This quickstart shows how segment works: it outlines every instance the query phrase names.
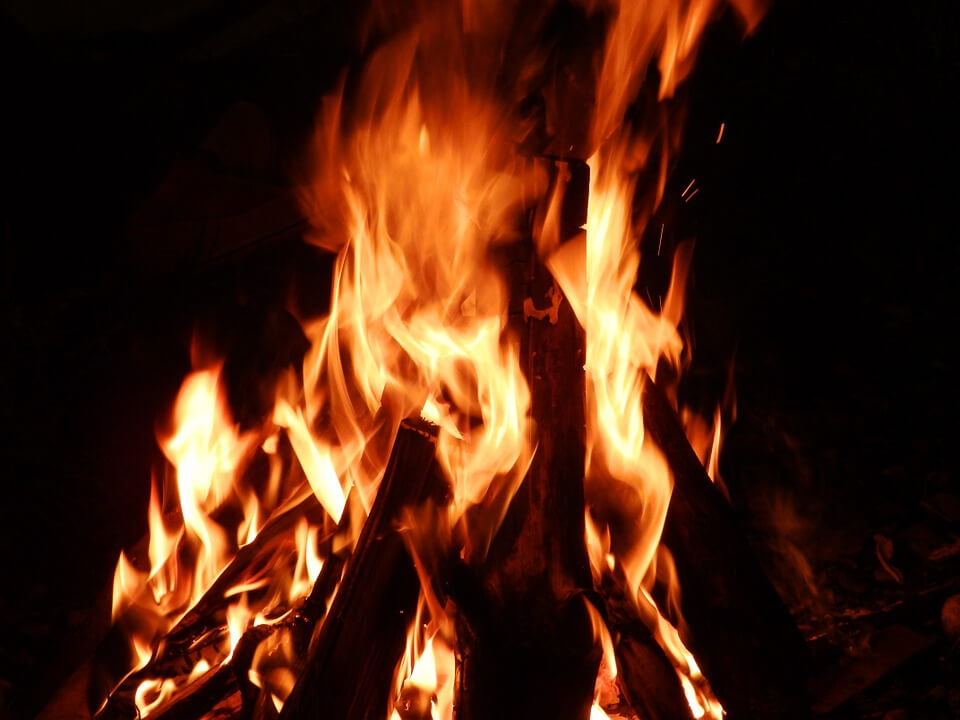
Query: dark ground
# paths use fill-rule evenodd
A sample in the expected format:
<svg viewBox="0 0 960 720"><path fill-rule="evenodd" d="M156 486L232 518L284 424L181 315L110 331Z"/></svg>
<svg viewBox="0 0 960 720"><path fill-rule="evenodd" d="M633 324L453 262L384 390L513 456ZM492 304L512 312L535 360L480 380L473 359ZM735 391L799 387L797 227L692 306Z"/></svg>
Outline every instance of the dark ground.
<svg viewBox="0 0 960 720"><path fill-rule="evenodd" d="M727 24L712 35L694 80L687 140L672 181L677 194L696 176L700 193L679 209L669 234L697 239L689 312L696 359L684 391L692 401L708 406L720 395L734 350L738 415L721 466L732 495L811 639L821 671L885 659L893 671L835 711L835 717L960 717L958 654L939 626L940 607L957 573L948 547L960 537L960 500L955 443L954 277L959 266L955 227L960 25L952 3L926 1L883 10L878 3L784 2L777 3L755 36L741 46ZM118 552L144 534L149 473L159 460L153 433L189 366L188 343L198 317L241 366L275 367L295 343L281 308L289 294L321 306L327 292L327 259L301 243L297 216L287 200L287 161L302 144L317 98L352 54L351 22L341 4L192 1L138 14L107 2L79 11L70 3L21 3L0 17L6 79L2 280L0 603L0 717L31 717L88 651L107 619L100 612ZM812 566L808 584L797 584L798 551ZM877 557L893 548L887 563L904 574L898 584ZM720 121L727 123L722 144L713 144Z"/></svg>

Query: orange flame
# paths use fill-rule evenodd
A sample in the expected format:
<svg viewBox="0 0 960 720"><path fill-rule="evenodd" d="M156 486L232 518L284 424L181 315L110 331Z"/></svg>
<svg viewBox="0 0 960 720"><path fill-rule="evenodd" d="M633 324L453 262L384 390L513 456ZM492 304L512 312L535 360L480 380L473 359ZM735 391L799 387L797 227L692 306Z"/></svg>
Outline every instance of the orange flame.
<svg viewBox="0 0 960 720"><path fill-rule="evenodd" d="M282 496L297 497L296 491L281 492L280 462L271 456L271 479L261 496L240 480L246 463L257 445L255 432L240 433L231 419L221 392L219 367L197 371L185 379L173 408L173 430L159 441L174 470L174 494L179 512L165 514L157 482L152 484L149 511L148 570L138 570L123 552L120 557L114 579L113 619L129 629L133 662L130 672L143 668L151 659L161 639L201 600L236 554L241 545L252 542L273 513L289 507ZM218 661L228 661L248 624L266 621L278 604L288 606L309 591L323 564L317 552L318 529L302 518L293 539L277 542L269 577L249 575L223 593L223 601L240 595L226 607L227 652ZM180 678L148 679L140 683L136 696L143 716L165 701L180 685L194 680L193 675ZM318 498L331 515L342 513L343 501L335 502L340 486L335 477L317 491ZM223 522L232 514L219 511L229 505L241 514L235 529Z"/></svg>
<svg viewBox="0 0 960 720"><path fill-rule="evenodd" d="M494 480L516 485L531 461L529 391L519 367L516 341L505 335L507 291L487 255L491 247L513 239L526 173L502 137L497 106L472 90L465 74L430 67L429 90L424 87L416 52L436 39L424 32L389 44L375 55L361 84L358 116L352 118L353 131L343 131L341 98L328 100L316 143L328 172L318 174L303 195L317 225L314 242L338 251L330 316L306 327L313 344L304 364L307 423L329 410L331 435L337 440L334 464L359 491L368 508L388 454L370 444L379 432L391 437L402 417L420 414L439 425L437 456L453 487L455 515L483 499Z"/></svg>
<svg viewBox="0 0 960 720"><path fill-rule="evenodd" d="M452 645L445 637L451 633L452 626L443 614L427 623L422 622L427 604L422 594L414 620L409 629L405 651L396 669L394 685L396 698L395 707L390 714L391 720L398 720L400 716L397 707L407 711L414 710L418 716L423 716L428 709L431 720L453 720L454 680L456 663Z"/></svg>
<svg viewBox="0 0 960 720"><path fill-rule="evenodd" d="M589 162L591 177L585 235L557 250L546 260L586 333L587 417L587 497L603 505L611 504L605 498L618 483L633 489L637 505L611 511L620 514L617 537L611 538L607 527L599 528L587 512L586 538L594 576L604 573L611 546L620 548L617 554L633 596L656 638L677 667L693 716L721 717L722 711L677 631L656 606L650 593L657 574L655 561L673 485L670 470L661 452L644 433L641 390L647 376L654 378L661 360L679 369L684 343L678 329L683 313L683 295L690 254L683 247L676 252L670 286L659 312L655 312L633 291L640 265L639 236L663 195L668 159L679 142L679 123L672 119L670 105L660 104L658 121L635 131L623 121L628 106L638 94L650 64L655 62L660 76L658 99L670 98L691 71L703 31L720 6L719 0L692 2L612 3L617 14L609 29L598 77L592 135L595 151ZM655 158L659 168L652 204L635 215L635 191L637 174ZM763 12L751 2L734 3L750 30ZM715 475L720 430L717 422L709 464ZM666 583L671 592L679 591L675 574Z"/></svg>
<svg viewBox="0 0 960 720"><path fill-rule="evenodd" d="M528 386L520 367L519 342L507 332L508 291L492 257L498 246L518 240L527 212L546 183L537 164L518 158L516 115L495 90L496 74L467 53L483 40L499 50L513 31L512 6L464 2L449 14L445 8L373 53L349 103L341 90L324 101L313 149L315 163L301 197L313 225L311 242L336 253L329 315L304 323L311 346L303 361L303 387L290 375L278 386L272 414L263 427L243 432L232 422L216 366L188 375L173 406L173 430L159 442L174 471L174 489L155 482L150 500L149 570L120 555L114 579L113 620L138 616L131 642L137 669L147 664L162 638L208 591L242 546L256 541L272 518L312 492L333 523L347 511L352 537L335 536L334 545L354 542L364 512L371 508L401 420L420 416L437 425L437 459L453 490L441 540L472 561L483 553L536 452ZM693 716L721 717L722 710L681 638L677 581L669 559L658 549L674 482L662 452L644 432L641 392L662 361L678 370L685 347L680 331L690 248L677 249L668 292L656 312L634 290L641 260L639 238L664 192L669 164L681 138L676 90L691 73L705 28L723 5L722 0L579 0L588 12L604 10L611 18L597 67L589 132L590 198L583 235L560 245L558 231L565 183L559 182L533 242L557 281L548 310L525 307L526 313L556 313L563 294L585 331L587 546L595 579L621 565L637 609L678 670ZM230 655L248 625L276 622L312 587L324 562L317 549L319 530L302 518L291 541L278 542L272 562L243 577L224 593ZM452 718L453 626L430 587L427 565L416 557L423 593L394 689L426 696L432 718ZM257 648L249 677L280 708L294 684L292 646L283 630ZM654 111L635 127L624 118L654 65L659 75ZM157 707L177 686L175 680L146 679L136 692L142 715ZM613 684L617 672L611 635L594 610L594 630L605 657L597 683ZM264 453L271 469L264 488L242 481L253 453ZM763 13L757 0L730 0L750 31ZM719 421L702 456L715 475L721 430ZM638 175L647 169L655 180L646 205L636 202ZM668 588L668 608L658 609L651 591L658 580ZM467 528L466 510L480 504L489 516ZM420 534L411 531L408 544L415 556ZM590 717L608 717L597 702ZM536 69L521 67L524 82Z"/></svg>

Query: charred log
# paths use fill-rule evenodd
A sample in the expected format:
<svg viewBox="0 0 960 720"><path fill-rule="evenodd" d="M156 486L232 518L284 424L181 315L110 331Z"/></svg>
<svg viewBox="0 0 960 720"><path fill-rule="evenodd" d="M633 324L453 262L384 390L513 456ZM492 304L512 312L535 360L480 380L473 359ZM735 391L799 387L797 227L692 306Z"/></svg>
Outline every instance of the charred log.
<svg viewBox="0 0 960 720"><path fill-rule="evenodd" d="M329 612L311 649L305 666L279 717L289 720L321 717L348 720L382 720L389 706L393 671L402 653L407 629L413 619L420 588L419 580L396 524L403 509L437 497L446 487L435 464L433 442L421 432L404 427L399 432L376 499L359 538Z"/></svg>
<svg viewBox="0 0 960 720"><path fill-rule="evenodd" d="M687 440L673 408L659 387L648 377L642 394L645 429L664 453L674 476L674 488L661 541L673 554L682 594L681 610L691 635L684 639L731 718L777 718L809 716L809 705L804 688L809 652L794 621L758 563L729 505L709 479Z"/></svg>
<svg viewBox="0 0 960 720"><path fill-rule="evenodd" d="M224 592L238 580L238 568L245 569L260 556L268 553L276 540L289 532L301 517L323 512L311 494L301 503L267 524L255 540L241 549L231 565L208 590L198 603L177 625L165 639L156 657L143 669L127 677L110 695L106 703L96 715L100 718L128 718L138 716L134 701L136 689L144 679L180 678L191 670L199 659L222 657L226 650L224 634L219 630L223 624ZM341 576L343 560L339 555L329 555L311 593L292 617L279 623L251 628L241 638L231 659L192 682L169 701L150 714L159 718L179 718L198 717L250 685L247 676L256 646L269 636L282 630L288 631L296 653L305 653L315 626L324 616L328 600ZM254 701L243 697L245 707Z"/></svg>

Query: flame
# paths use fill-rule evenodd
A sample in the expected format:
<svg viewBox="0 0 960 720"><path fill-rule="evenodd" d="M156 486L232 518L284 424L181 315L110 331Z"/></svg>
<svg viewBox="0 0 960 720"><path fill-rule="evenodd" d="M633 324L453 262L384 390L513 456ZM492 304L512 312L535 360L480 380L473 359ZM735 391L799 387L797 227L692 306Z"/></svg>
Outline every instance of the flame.
<svg viewBox="0 0 960 720"><path fill-rule="evenodd" d="M248 674L250 682L268 696L278 713L282 710L283 705L293 688L296 678L291 669L296 659L293 647L292 637L289 628L281 628L279 631L269 636L257 645Z"/></svg>
<svg viewBox="0 0 960 720"><path fill-rule="evenodd" d="M725 436L730 425L737 420L737 405L734 384L734 364L731 360L722 399L716 406L711 421L688 408L681 408L681 418L686 436L704 467L708 476L726 498L730 499L729 492L720 474L719 467L719 459Z"/></svg>
<svg viewBox="0 0 960 720"><path fill-rule="evenodd" d="M621 128L628 105L635 99L646 79L649 66L655 62L660 75L658 99L670 98L694 68L699 42L708 23L725 4L722 0L698 0L691 2L661 1L647 2L584 0L586 6L611 5L617 16L608 33L596 90L597 106L595 110L592 133L595 145L600 144ZM756 0L731 0L748 33L753 30L765 12L764 2Z"/></svg>
<svg viewBox="0 0 960 720"><path fill-rule="evenodd" d="M595 702L591 708L590 720L610 720L610 716L601 708L599 704Z"/></svg>
<svg viewBox="0 0 960 720"><path fill-rule="evenodd" d="M218 388L220 368L195 372L185 380L177 399L174 410L175 431L170 437L161 439L161 448L176 470L176 482L185 531L199 543L191 605L200 599L205 588L209 587L231 558L231 545L222 526L211 517L213 511L220 507L232 491L236 472L249 450L253 439L250 435L240 435L230 421L230 417Z"/></svg>
<svg viewBox="0 0 960 720"><path fill-rule="evenodd" d="M709 478L719 486L720 482L718 468L719 456L724 432L721 408L717 406L711 423L704 418L685 407L682 412L682 419L686 436L705 469Z"/></svg>
<svg viewBox="0 0 960 720"><path fill-rule="evenodd" d="M253 541L272 514L289 508L290 502L301 496L295 488L284 487L282 462L271 453L271 474L264 492L259 493L240 479L250 456L259 444L256 432L240 432L232 420L223 396L219 366L194 372L185 379L173 407L171 432L160 436L160 445L171 465L173 475L166 504L176 504L177 512L164 512L165 500L161 496L161 482L152 482L149 509L148 570L140 570L121 552L114 578L113 619L130 632L131 658L130 673L145 667L159 647L162 639L205 595L242 546ZM274 541L272 560L263 564L261 574L251 573L223 593L223 600L240 597L226 605L224 629L227 650L216 663L228 662L244 631L253 622L277 622L284 614L276 609L290 606L309 591L323 564L316 547L320 529L301 517L293 538ZM178 678L147 678L138 685L137 694L142 712L148 712L167 699L179 686L195 680L195 674ZM336 493L341 488L335 477L332 482L327 479L321 503L331 515L337 514ZM231 512L220 512L229 506L240 517L235 527L228 524Z"/></svg>
<svg viewBox="0 0 960 720"><path fill-rule="evenodd" d="M408 630L405 652L397 666L394 683L396 699L394 708L390 714L391 719L400 717L399 708L407 712L412 711L418 716L423 716L428 709L431 720L453 720L454 681L456 661L452 646L445 637L450 634L452 625L442 612L436 620L424 623L426 598L421 594L417 612Z"/></svg>
<svg viewBox="0 0 960 720"><path fill-rule="evenodd" d="M251 612L247 600L247 595L243 593L239 602L231 605L227 608L226 618L229 635L229 644L230 650L227 660L232 656L242 636L250 622L251 616Z"/></svg>
<svg viewBox="0 0 960 720"><path fill-rule="evenodd" d="M281 399L276 403L273 420L275 424L286 429L292 446L314 493L322 505L335 521L339 522L342 515L346 500L331 459L329 447L315 439L310 431L300 408L294 409L285 401Z"/></svg>
<svg viewBox="0 0 960 720"><path fill-rule="evenodd" d="M598 669L594 693L594 708L602 713L602 704L612 705L618 703L620 699L620 692L616 682L618 672L613 639L604 621L599 612L590 602L585 602L590 617L595 639L601 649L601 661ZM604 713L601 717L608 717Z"/></svg>
<svg viewBox="0 0 960 720"><path fill-rule="evenodd" d="M146 717L171 696L176 691L176 682L172 679L150 679L142 682L138 687L135 694L135 702L139 717Z"/></svg>
<svg viewBox="0 0 960 720"><path fill-rule="evenodd" d="M305 422L328 414L330 436L336 445L334 465L358 490L368 509L388 455L378 438L392 436L401 418L420 415L438 424L437 457L453 488L452 514L459 518L468 506L483 502L493 482L511 489L521 481L532 456L529 390L519 366L517 341L506 332L507 292L489 257L492 248L517 237L516 221L530 170L517 160L502 130L502 110L472 87L466 70L454 58L448 68L422 67L416 58L438 41L426 27L413 36L400 38L375 53L362 80L350 131L343 129L342 96L328 99L315 143L324 168L304 191L304 202L315 221L314 243L337 250L330 315L306 327L313 344L304 362Z"/></svg>
<svg viewBox="0 0 960 720"><path fill-rule="evenodd" d="M297 560L293 576L293 586L290 593L291 597L301 597L309 594L322 568L323 562L317 551L317 541L319 533L319 528L310 526L306 520L302 517L295 534L295 543L297 550Z"/></svg>
<svg viewBox="0 0 960 720"><path fill-rule="evenodd" d="M112 620L116 621L120 614L141 589L145 580L144 574L137 570L129 560L124 552L121 552L114 575L112 609Z"/></svg>

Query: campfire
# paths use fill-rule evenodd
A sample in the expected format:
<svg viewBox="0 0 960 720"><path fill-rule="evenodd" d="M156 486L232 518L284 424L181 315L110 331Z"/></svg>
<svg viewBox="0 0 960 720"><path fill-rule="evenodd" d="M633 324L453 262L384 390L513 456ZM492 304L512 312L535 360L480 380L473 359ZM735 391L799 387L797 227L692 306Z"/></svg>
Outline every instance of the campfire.
<svg viewBox="0 0 960 720"><path fill-rule="evenodd" d="M653 2L583 2L575 8L587 22L580 36L548 47L537 42L567 5L532 8L508 2L438 4L371 17L371 50L321 106L313 142L305 152L299 198L311 225L308 241L337 254L327 316L301 319L310 350L272 387L272 408L256 426L238 425L227 400L223 363L194 338L194 371L185 378L158 441L168 464L151 479L148 538L119 557L113 587L113 627L97 653L88 702L98 718L337 717L388 720L522 718L778 718L806 715L804 642L749 548L716 479L721 417L700 421L678 407L676 387L691 351L681 328L690 243L657 245L673 266L664 293L652 296L637 286L641 236L664 230L653 225L680 142L684 104L678 94L713 18L734 11L748 33L763 14L753 0L660 0Z"/></svg>

